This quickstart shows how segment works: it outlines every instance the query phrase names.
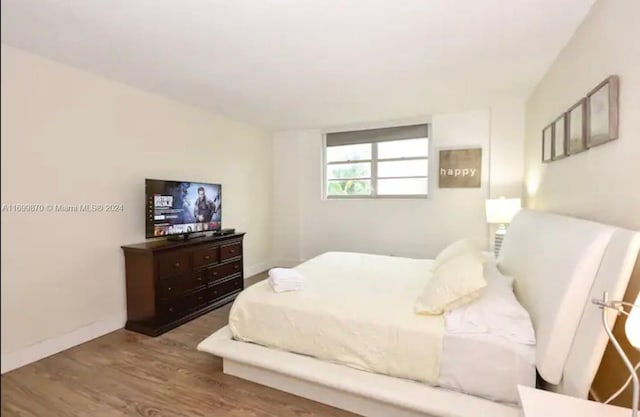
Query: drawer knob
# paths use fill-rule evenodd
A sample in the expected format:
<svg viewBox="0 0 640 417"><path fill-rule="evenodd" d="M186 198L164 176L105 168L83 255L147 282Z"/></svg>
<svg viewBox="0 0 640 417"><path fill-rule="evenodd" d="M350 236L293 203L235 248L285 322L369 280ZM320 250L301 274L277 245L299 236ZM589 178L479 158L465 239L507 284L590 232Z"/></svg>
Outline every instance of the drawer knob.
<svg viewBox="0 0 640 417"><path fill-rule="evenodd" d="M174 265L175 268L180 268L181 264L178 262L177 261Z"/></svg>
<svg viewBox="0 0 640 417"><path fill-rule="evenodd" d="M198 298L198 301L202 301L203 299L202 295L201 297L200 295Z"/></svg>
<svg viewBox="0 0 640 417"><path fill-rule="evenodd" d="M167 287L167 291L170 292L172 291L172 287Z"/></svg>
<svg viewBox="0 0 640 417"><path fill-rule="evenodd" d="M205 260L209 260L211 258L210 255L205 255L204 258Z"/></svg>
<svg viewBox="0 0 640 417"><path fill-rule="evenodd" d="M214 290L213 293L215 295L217 295L217 290Z"/></svg>
<svg viewBox="0 0 640 417"><path fill-rule="evenodd" d="M236 270L240 269L239 268L239 265L235 265L234 268Z"/></svg>
<svg viewBox="0 0 640 417"><path fill-rule="evenodd" d="M229 253L235 253L235 249L231 249L230 248Z"/></svg>
<svg viewBox="0 0 640 417"><path fill-rule="evenodd" d="M203 280L202 276L198 276L197 279L197 281L201 281L200 282Z"/></svg>
<svg viewBox="0 0 640 417"><path fill-rule="evenodd" d="M213 276L217 276L218 274L218 272L213 272Z"/></svg>
<svg viewBox="0 0 640 417"><path fill-rule="evenodd" d="M174 312L174 309L175 308L171 307L167 310L170 312Z"/></svg>

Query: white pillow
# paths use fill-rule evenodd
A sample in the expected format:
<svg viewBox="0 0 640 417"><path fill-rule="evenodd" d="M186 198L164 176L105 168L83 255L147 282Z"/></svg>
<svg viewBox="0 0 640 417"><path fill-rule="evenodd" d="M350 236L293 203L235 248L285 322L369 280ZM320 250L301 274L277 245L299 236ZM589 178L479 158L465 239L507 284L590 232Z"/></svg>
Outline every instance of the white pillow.
<svg viewBox="0 0 640 417"><path fill-rule="evenodd" d="M436 257L434 266L436 268L451 259L455 257L466 253L475 252L480 252L480 249L472 239L465 239L459 240L449 245L442 250Z"/></svg>
<svg viewBox="0 0 640 417"><path fill-rule="evenodd" d="M433 270L432 275L415 304L415 313L423 314L439 315L468 303L478 297L479 293L487 284L483 276L482 258L479 253L469 252L453 257Z"/></svg>
<svg viewBox="0 0 640 417"><path fill-rule="evenodd" d="M450 333L463 334L474 334L483 333L495 335L514 342L527 345L535 345L535 334L529 314L518 301L513 292L513 279L501 273L496 266L495 262L486 262L484 266L484 276L487 282L487 286L477 299L467 305L445 314L446 331Z"/></svg>

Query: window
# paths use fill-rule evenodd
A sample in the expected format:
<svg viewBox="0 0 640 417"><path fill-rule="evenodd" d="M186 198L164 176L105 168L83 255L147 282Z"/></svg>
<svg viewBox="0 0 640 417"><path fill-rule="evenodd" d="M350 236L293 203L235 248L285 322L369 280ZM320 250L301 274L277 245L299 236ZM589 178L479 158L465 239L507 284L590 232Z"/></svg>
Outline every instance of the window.
<svg viewBox="0 0 640 417"><path fill-rule="evenodd" d="M325 158L326 198L380 198L403 197L426 197L428 193L428 161L429 151L428 124L345 132L327 133Z"/></svg>

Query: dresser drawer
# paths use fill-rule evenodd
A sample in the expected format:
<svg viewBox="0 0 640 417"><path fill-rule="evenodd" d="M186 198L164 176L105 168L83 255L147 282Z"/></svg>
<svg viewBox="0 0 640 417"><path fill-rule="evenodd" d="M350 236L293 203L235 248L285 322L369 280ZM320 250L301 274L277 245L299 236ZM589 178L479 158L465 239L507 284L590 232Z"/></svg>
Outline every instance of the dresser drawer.
<svg viewBox="0 0 640 417"><path fill-rule="evenodd" d="M239 291L243 289L243 281L242 276L238 276L238 277L225 281L213 286L208 289L209 292L208 296L209 302L213 302L230 294L234 292Z"/></svg>
<svg viewBox="0 0 640 417"><path fill-rule="evenodd" d="M207 280L204 271L193 274L188 274L160 279L157 283L157 292L160 298L168 298L182 295L183 293L193 291L207 286Z"/></svg>
<svg viewBox="0 0 640 417"><path fill-rule="evenodd" d="M186 294L168 299L158 301L158 315L164 319L170 320L189 312L197 310L205 306L208 300L208 294L207 289L203 289L203 290Z"/></svg>
<svg viewBox="0 0 640 417"><path fill-rule="evenodd" d="M184 310L183 305L183 300L179 297L177 297L172 299L160 301L157 305L157 315L160 319L164 321L171 320L175 318L180 316Z"/></svg>
<svg viewBox="0 0 640 417"><path fill-rule="evenodd" d="M206 271L201 271L194 273L194 274L191 281L191 287L195 289L206 286L208 281L208 278L206 274Z"/></svg>
<svg viewBox="0 0 640 417"><path fill-rule="evenodd" d="M222 261L240 256L242 252L241 249L241 243L236 243L220 246L220 260Z"/></svg>
<svg viewBox="0 0 640 417"><path fill-rule="evenodd" d="M179 295L190 285L190 281L188 277L180 276L159 280L157 283L157 293L160 298L167 298L174 297Z"/></svg>
<svg viewBox="0 0 640 417"><path fill-rule="evenodd" d="M197 310L203 307L207 304L208 298L208 293L206 289L200 291L186 295L184 296L183 303L185 311L192 311Z"/></svg>
<svg viewBox="0 0 640 417"><path fill-rule="evenodd" d="M231 262L207 269L206 272L207 279L209 283L215 282L221 280L234 274L240 273L242 270L242 259L237 261Z"/></svg>
<svg viewBox="0 0 640 417"><path fill-rule="evenodd" d="M218 246L214 246L206 248L200 249L193 252L193 260L194 268L198 268L219 262L218 261Z"/></svg>
<svg viewBox="0 0 640 417"><path fill-rule="evenodd" d="M171 253L160 255L157 257L158 273L161 278L171 276L182 274L190 270L189 257L189 252L177 252L175 253Z"/></svg>

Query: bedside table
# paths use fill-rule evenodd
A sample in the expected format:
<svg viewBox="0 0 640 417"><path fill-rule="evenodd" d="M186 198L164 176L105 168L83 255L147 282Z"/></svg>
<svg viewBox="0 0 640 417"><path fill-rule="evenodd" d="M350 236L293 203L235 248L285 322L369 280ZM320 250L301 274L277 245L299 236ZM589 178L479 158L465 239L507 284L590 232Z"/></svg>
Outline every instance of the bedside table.
<svg viewBox="0 0 640 417"><path fill-rule="evenodd" d="M556 393L519 385L518 390L525 417L618 417L631 417L631 409L603 404L598 402L580 399Z"/></svg>

